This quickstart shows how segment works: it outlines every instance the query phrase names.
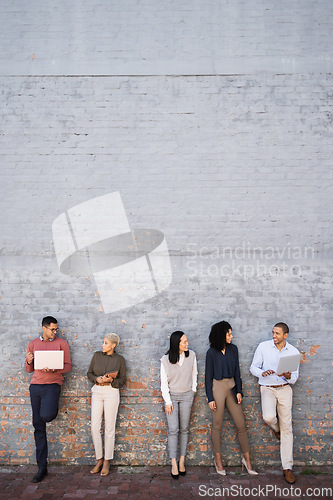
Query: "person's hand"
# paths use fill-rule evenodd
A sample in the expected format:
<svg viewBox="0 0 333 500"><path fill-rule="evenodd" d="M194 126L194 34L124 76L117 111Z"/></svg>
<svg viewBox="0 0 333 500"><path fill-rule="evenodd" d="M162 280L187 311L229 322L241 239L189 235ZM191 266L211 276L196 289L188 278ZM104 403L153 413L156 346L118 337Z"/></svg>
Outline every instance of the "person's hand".
<svg viewBox="0 0 333 500"><path fill-rule="evenodd" d="M41 370L44 372L54 373L58 371L55 369L50 369L46 367L45 368Z"/></svg>
<svg viewBox="0 0 333 500"><path fill-rule="evenodd" d="M208 403L209 407L212 411L216 411L216 405L215 401L212 401Z"/></svg>
<svg viewBox="0 0 333 500"><path fill-rule="evenodd" d="M265 377L269 375L271 375L275 373L273 370L267 370L261 374L263 375L261 376Z"/></svg>
<svg viewBox="0 0 333 500"><path fill-rule="evenodd" d="M104 382L103 377L104 376L100 376L96 378L96 382L99 384L103 383Z"/></svg>
<svg viewBox="0 0 333 500"><path fill-rule="evenodd" d="M27 363L30 365L32 362L34 358L34 354L31 352L27 352L26 359Z"/></svg>
<svg viewBox="0 0 333 500"><path fill-rule="evenodd" d="M171 415L173 410L173 404L169 404L171 405L166 405L165 407L166 413L167 415Z"/></svg>
<svg viewBox="0 0 333 500"><path fill-rule="evenodd" d="M288 380L289 379L291 378L291 373L290 371L288 372L284 372L280 375L277 376L283 377Z"/></svg>
<svg viewBox="0 0 333 500"><path fill-rule="evenodd" d="M241 404L243 398L241 393L237 393L236 397L237 399L237 403L240 404Z"/></svg>

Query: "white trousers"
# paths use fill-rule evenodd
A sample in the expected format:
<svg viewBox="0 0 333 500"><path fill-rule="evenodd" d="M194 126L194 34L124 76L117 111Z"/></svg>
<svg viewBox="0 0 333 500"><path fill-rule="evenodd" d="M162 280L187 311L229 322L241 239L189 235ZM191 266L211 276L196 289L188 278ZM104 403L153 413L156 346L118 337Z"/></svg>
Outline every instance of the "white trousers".
<svg viewBox="0 0 333 500"><path fill-rule="evenodd" d="M119 389L114 388L110 385L106 386L102 386L94 385L91 390L92 394L91 411L91 431L93 443L95 449L96 459L98 460L104 457L104 459L109 460L113 459L114 452L115 432L116 421L120 398ZM101 432L101 426L103 415L104 412L105 439L104 437L104 455L103 452L103 448Z"/></svg>
<svg viewBox="0 0 333 500"><path fill-rule="evenodd" d="M276 431L280 431L281 440L280 443L280 452L282 467L284 469L292 469L293 463L293 441L292 418L292 390L289 384L279 388L260 386L263 419L270 427Z"/></svg>

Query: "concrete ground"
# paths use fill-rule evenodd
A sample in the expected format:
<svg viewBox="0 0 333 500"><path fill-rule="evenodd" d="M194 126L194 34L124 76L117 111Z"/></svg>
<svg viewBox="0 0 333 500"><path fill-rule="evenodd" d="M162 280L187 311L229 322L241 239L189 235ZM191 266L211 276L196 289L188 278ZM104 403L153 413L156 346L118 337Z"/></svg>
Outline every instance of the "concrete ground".
<svg viewBox="0 0 333 500"><path fill-rule="evenodd" d="M23 465L19 466L0 466L0 500L37 499L41 500L76 499L101 499L114 496L117 500L152 499L179 499L183 500L205 498L289 499L304 498L310 499L333 498L333 466L321 467L295 467L296 484L288 485L283 478L281 470L274 468L258 468L259 475L254 477L242 472L240 467L227 467L227 476L223 477L218 475L213 467L202 466L188 467L186 476L173 480L170 475L170 466L132 467L112 466L109 475L105 477L90 474L91 466L49 466L49 474L41 483L35 484L30 481L38 469L32 465Z"/></svg>

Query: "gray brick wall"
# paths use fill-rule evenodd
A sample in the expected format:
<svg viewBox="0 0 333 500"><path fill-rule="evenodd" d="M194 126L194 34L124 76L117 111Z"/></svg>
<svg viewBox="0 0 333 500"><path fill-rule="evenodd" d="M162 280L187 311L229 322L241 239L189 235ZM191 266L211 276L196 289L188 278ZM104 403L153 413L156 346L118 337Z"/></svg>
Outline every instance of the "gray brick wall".
<svg viewBox="0 0 333 500"><path fill-rule="evenodd" d="M176 0L144 0L114 0L90 1L58 0L56 4L50 0L14 0L10 2L1 1L1 35L0 74L42 75L108 75L205 74L292 73L324 73L332 71L332 26L333 4L328 0L319 0L315 2L308 0L288 2L284 0L184 0L180 3Z"/></svg>
<svg viewBox="0 0 333 500"><path fill-rule="evenodd" d="M54 314L71 348L73 367L62 392L60 415L49 428L51 461L86 463L94 460L89 431L89 386L85 375L93 352L100 349L104 332L117 331L122 339L118 350L127 360L129 381L124 389L117 428L116 463L163 463L167 462L165 417L159 390L159 359L166 350L170 333L178 328L185 331L198 357L199 387L192 416L189 464L211 464L210 419L203 388L204 361L210 325L223 318L231 322L239 351L245 394L244 404L254 463L279 463L278 448L262 421L257 383L248 370L257 343L268 338L274 322L284 320L291 326L290 341L303 352L300 378L294 392L295 463L310 464L332 463L331 415L332 251L332 77L330 73L331 31L328 1L287 5L280 2L196 2L192 10L188 2L168 6L157 1L138 4L121 2L122 8L116 15L116 2L81 3L79 9L66 1L56 11L49 2L15 2L2 7L1 112L0 139L1 278L0 371L2 380L1 411L2 440L1 459L4 463L34 463L34 450L28 389L30 378L23 369L26 345L37 335L42 315ZM105 314L92 276L72 277L59 272L53 244L52 223L60 214L85 201L119 190L131 227L162 230L168 243L173 275L169 290L126 310ZM226 414L224 457L227 464L239 464L239 453L232 422Z"/></svg>

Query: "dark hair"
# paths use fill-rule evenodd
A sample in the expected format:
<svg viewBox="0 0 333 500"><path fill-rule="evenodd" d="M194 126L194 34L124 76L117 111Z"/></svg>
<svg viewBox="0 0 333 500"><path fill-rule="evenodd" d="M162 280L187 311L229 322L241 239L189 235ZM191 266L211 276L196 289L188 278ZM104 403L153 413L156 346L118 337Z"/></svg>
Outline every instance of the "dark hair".
<svg viewBox="0 0 333 500"><path fill-rule="evenodd" d="M179 360L179 346L180 340L184 334L184 332L180 331L176 331L171 334L170 339L170 347L166 354L169 358L170 363L172 364L176 364ZM190 356L189 355L189 351L184 351L186 357Z"/></svg>
<svg viewBox="0 0 333 500"><path fill-rule="evenodd" d="M46 316L48 317L44 317L42 321L42 326L48 326L52 323L56 324L58 323L56 319L55 318L51 316Z"/></svg>
<svg viewBox="0 0 333 500"><path fill-rule="evenodd" d="M226 335L228 331L232 329L231 325L227 322L226 321L222 321L215 324L211 327L211 331L209 337L210 347L220 351L225 348L226 348L227 345L226 340Z"/></svg>
<svg viewBox="0 0 333 500"><path fill-rule="evenodd" d="M289 335L289 328L287 324L283 322L279 322L275 324L274 327L281 328L283 331L283 333L288 333Z"/></svg>

